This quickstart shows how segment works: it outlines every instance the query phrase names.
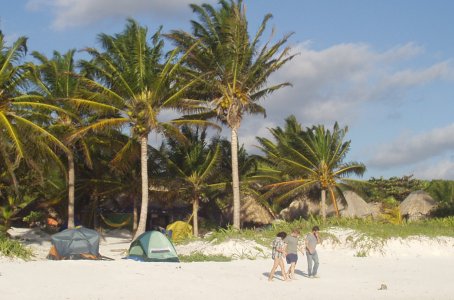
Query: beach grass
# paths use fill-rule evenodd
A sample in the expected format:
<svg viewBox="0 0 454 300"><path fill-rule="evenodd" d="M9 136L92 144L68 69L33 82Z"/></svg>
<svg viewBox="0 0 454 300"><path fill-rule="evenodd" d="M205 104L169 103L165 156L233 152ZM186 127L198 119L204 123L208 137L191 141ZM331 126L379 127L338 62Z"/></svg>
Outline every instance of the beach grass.
<svg viewBox="0 0 454 300"><path fill-rule="evenodd" d="M340 242L331 229L340 229L353 230L354 232L347 240L357 252L356 256L364 257L372 250L380 250L388 239L395 238L406 238L416 236L433 238L440 237L454 237L454 217L438 218L409 222L403 222L396 224L368 218L363 219L343 218L328 218L324 220L317 216L312 216L307 219L301 219L290 222L281 221L265 226L238 230L231 227L217 229L210 232L201 238L189 238L175 244L184 244L202 240L214 244L219 244L232 240L253 241L260 245L268 248L278 232L283 231L289 233L294 229L298 229L303 237L306 233L310 232L312 227L316 225L320 227L323 239L328 240L335 244ZM4 235L0 235L0 256L20 258L26 260L32 259L33 255L32 249L24 245L18 240L12 239ZM235 258L222 255L206 255L202 253L193 253L181 256L181 261L187 262L206 261L229 261L233 259L256 259L260 257L266 257L268 253L264 253L262 249L255 249L253 256L250 252L238 253Z"/></svg>
<svg viewBox="0 0 454 300"><path fill-rule="evenodd" d="M412 236L424 236L433 238L441 236L450 237L454 237L454 217L448 217L446 218L439 218L408 222L402 222L402 224L398 224L386 223L370 219L330 219L323 223L321 227L338 227L352 229L368 236L375 238L389 239L390 238L406 238Z"/></svg>
<svg viewBox="0 0 454 300"><path fill-rule="evenodd" d="M424 236L433 238L441 236L450 237L454 237L454 217L437 218L418 221L406 222L405 221L400 224L394 224L368 218L363 219L355 218L328 218L324 221L319 217L312 216L307 219L301 219L290 222L277 222L268 226L253 228L248 228L237 230L232 227L222 228L211 232L203 239L213 243L218 244L231 239L236 239L251 240L267 247L278 232L283 231L289 233L294 229L299 229L302 235L311 231L312 227L316 225L319 226L322 232L328 229L334 227L354 230L363 235L373 239L384 240L392 238L406 238L412 236ZM183 243L190 241L189 239ZM331 234L327 233L328 237Z"/></svg>
<svg viewBox="0 0 454 300"><path fill-rule="evenodd" d="M33 256L33 252L29 247L25 246L18 241L13 239L11 239L3 235L0 235L0 255L3 256L13 258L19 258L25 260L30 260Z"/></svg>
<svg viewBox="0 0 454 300"><path fill-rule="evenodd" d="M232 260L232 257L230 257L222 255L207 255L197 252L196 252L189 255L180 255L178 256L181 262L200 262L204 261L223 262L228 262Z"/></svg>
<svg viewBox="0 0 454 300"><path fill-rule="evenodd" d="M370 252L382 252L387 240L392 238L425 237L434 238L443 236L446 237L454 237L454 217L407 222L403 221L397 224L390 223L383 220L375 220L371 218L360 219L358 218L327 218L325 221L318 217L313 216L306 219L302 219L289 222L282 221L266 226L258 228L247 228L240 230L234 229L233 227L221 228L211 232L202 239L214 244L219 244L231 240L240 240L253 241L262 246L269 247L277 233L282 231L289 233L294 229L298 229L302 237L307 233L311 231L312 227L316 225L320 227L322 234L324 240L329 240L334 244L342 242L330 230L335 229L353 230L352 235L347 237L346 242L350 244L352 248L356 250L355 256L360 257L368 257ZM223 261L216 258L193 253L190 258L184 258L186 261ZM230 259L255 259L258 257L241 256L239 257L233 257ZM193 241L193 238L185 242ZM260 257L267 255L258 255Z"/></svg>

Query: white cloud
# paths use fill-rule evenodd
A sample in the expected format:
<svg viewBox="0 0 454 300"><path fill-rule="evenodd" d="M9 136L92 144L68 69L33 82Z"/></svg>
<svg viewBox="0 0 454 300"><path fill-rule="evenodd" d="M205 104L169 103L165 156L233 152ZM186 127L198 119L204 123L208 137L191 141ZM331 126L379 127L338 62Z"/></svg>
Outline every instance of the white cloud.
<svg viewBox="0 0 454 300"><path fill-rule="evenodd" d="M386 89L393 87L403 88L403 87L420 85L436 79L449 79L452 75L453 71L451 66L449 62L443 62L434 65L422 70L405 70L397 72L393 74L383 81L383 88Z"/></svg>
<svg viewBox="0 0 454 300"><path fill-rule="evenodd" d="M419 167L413 172L416 178L431 180L434 179L439 179L454 180L454 161L447 159L441 161L434 165L427 165Z"/></svg>
<svg viewBox="0 0 454 300"><path fill-rule="evenodd" d="M454 148L454 123L445 127L434 129L428 132L413 136L410 136L403 134L397 139L390 144L380 147L374 152L378 153L371 159L369 163L371 166L384 168L389 167L393 167L417 163L446 153L452 152Z"/></svg>
<svg viewBox="0 0 454 300"><path fill-rule="evenodd" d="M114 1L110 0L29 0L26 7L31 10L37 10L50 9L55 16L52 25L56 30L62 30L66 28L92 24L101 20L119 17L123 18L135 15L149 15L160 20L164 20L167 18L177 18L186 13L190 13L189 4L193 3L214 2L213 0L167 0L163 1L159 0L118 0Z"/></svg>
<svg viewBox="0 0 454 300"><path fill-rule="evenodd" d="M380 60L384 61L388 63L394 62L396 61L398 62L408 60L418 56L424 53L424 48L413 43L408 43L406 44L397 46L390 49L380 54Z"/></svg>
<svg viewBox="0 0 454 300"><path fill-rule="evenodd" d="M296 57L271 77L271 82L278 83L287 81L292 83L294 87L286 87L276 92L262 103L267 112L267 119L245 118L240 129L240 143L244 143L249 151L255 151L255 136L270 137L267 127L283 126L285 118L292 114L305 126L311 126L315 124L324 124L331 127L336 120L342 126L362 126L361 122L368 121L371 116L362 116L370 103L388 105L393 112L392 116L399 118L401 114L394 108L401 103L410 104L407 94L419 87L444 80L452 80L454 72L451 63L447 61L438 62L416 69L408 67L417 58L424 53L424 49L411 43L380 52L376 51L365 44L339 44L326 49L318 50L311 49L308 43L295 46L294 51L300 53ZM425 135L414 137L408 136L379 151L383 155L372 158L370 167L392 167L398 164L409 164L441 153L454 146L454 125L447 128L436 130ZM436 139L437 132L446 137L447 141L442 138ZM400 141L406 141L406 147L399 145Z"/></svg>
<svg viewBox="0 0 454 300"><path fill-rule="evenodd" d="M417 70L399 67L402 62L413 58L423 52L421 48L410 43L381 53L375 51L365 44L341 44L319 51L310 49L307 43L298 45L293 50L299 54L271 78L275 82L290 81L294 88L287 88L277 93L266 107L271 111L279 112L281 116L290 113L296 114L305 122L312 123L340 121L341 123L353 119L360 111L364 103L386 99L397 98L409 88L426 84L435 80L452 79L454 72L453 66L447 61L441 62Z"/></svg>
<svg viewBox="0 0 454 300"><path fill-rule="evenodd" d="M254 137L263 132L267 133L266 127L282 126L286 117L293 113L304 126L311 126L315 124L324 124L329 127L337 120L341 126L356 126L355 122L367 120L367 116L360 118L366 106L372 102L377 103L382 102L386 105L398 105L397 100L405 102L406 93L418 87L443 80L452 80L454 72L454 68L449 61L436 62L431 65L417 69L407 67L417 58L424 53L424 49L411 43L399 46L380 52L363 43L338 44L323 50L313 50L309 42L294 46L293 51L299 53L294 59L273 75L270 81L274 83L291 82L294 86L284 88L276 92L262 103L268 113L266 123L262 120L245 118L240 131L240 143L244 142L247 147L249 142L255 141ZM393 116L399 116L399 112L394 112Z"/></svg>

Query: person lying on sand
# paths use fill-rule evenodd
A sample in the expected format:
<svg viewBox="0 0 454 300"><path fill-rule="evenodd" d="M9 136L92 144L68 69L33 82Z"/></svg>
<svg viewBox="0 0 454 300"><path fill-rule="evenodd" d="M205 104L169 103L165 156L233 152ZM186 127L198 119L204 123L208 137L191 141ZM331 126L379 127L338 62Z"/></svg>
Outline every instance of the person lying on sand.
<svg viewBox="0 0 454 300"><path fill-rule="evenodd" d="M281 269L282 274L284 282L285 281L289 280L285 271L285 267L283 258L286 256L286 245L284 241L287 235L285 232L279 232L273 242L272 247L272 258L274 261L273 266L269 275L269 279L267 280L271 281L274 279L274 275L278 265Z"/></svg>

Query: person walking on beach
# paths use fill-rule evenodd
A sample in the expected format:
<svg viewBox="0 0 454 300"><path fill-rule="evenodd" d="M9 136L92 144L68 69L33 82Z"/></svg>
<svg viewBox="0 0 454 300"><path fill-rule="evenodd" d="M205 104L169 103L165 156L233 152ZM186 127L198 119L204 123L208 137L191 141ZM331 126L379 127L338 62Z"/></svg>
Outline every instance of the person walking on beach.
<svg viewBox="0 0 454 300"><path fill-rule="evenodd" d="M285 271L285 267L283 259L286 255L286 245L284 241L287 235L285 232L279 232L273 242L272 247L272 258L274 261L268 280L271 281L274 279L274 275L278 265L281 269L284 282L285 281L289 280Z"/></svg>
<svg viewBox="0 0 454 300"><path fill-rule="evenodd" d="M318 226L314 226L311 232L307 234L305 240L306 252L308 267L308 277L311 278L318 278L318 277L317 273L319 265L319 260L318 255L316 249L316 245L321 242L320 241L319 232L319 228Z"/></svg>
<svg viewBox="0 0 454 300"><path fill-rule="evenodd" d="M304 256L304 253L301 248L298 247L298 238L300 234L300 231L296 229L293 229L291 234L287 236L284 240L284 241L287 245L287 249L286 247L287 253L286 258L287 264L291 265L290 266L288 270L288 275L289 279L294 279L294 276L296 264L298 260L298 249Z"/></svg>

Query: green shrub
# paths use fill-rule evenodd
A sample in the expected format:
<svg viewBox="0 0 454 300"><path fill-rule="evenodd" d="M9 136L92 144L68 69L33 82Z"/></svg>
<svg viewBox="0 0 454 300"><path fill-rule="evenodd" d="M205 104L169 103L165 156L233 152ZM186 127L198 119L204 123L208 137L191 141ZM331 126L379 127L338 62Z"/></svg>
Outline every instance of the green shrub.
<svg viewBox="0 0 454 300"><path fill-rule="evenodd" d="M384 179L383 177L377 178L372 177L372 178L368 180L368 184L364 186L364 193L366 198L370 201L380 201L389 197L392 197L398 201L401 202L412 192L423 189L427 186L427 182L413 178L413 174L409 176L397 177L391 177L388 179Z"/></svg>
<svg viewBox="0 0 454 300"><path fill-rule="evenodd" d="M39 211L31 211L27 216L23 217L23 221L29 224L30 227L37 226L38 226L45 221L45 214Z"/></svg>
<svg viewBox="0 0 454 300"><path fill-rule="evenodd" d="M433 217L440 218L445 218L450 216L454 216L454 203L440 203L431 214Z"/></svg>
<svg viewBox="0 0 454 300"><path fill-rule="evenodd" d="M428 185L426 189L425 190L438 202L447 204L449 203L453 203L454 201L454 181L448 180L432 180Z"/></svg>

